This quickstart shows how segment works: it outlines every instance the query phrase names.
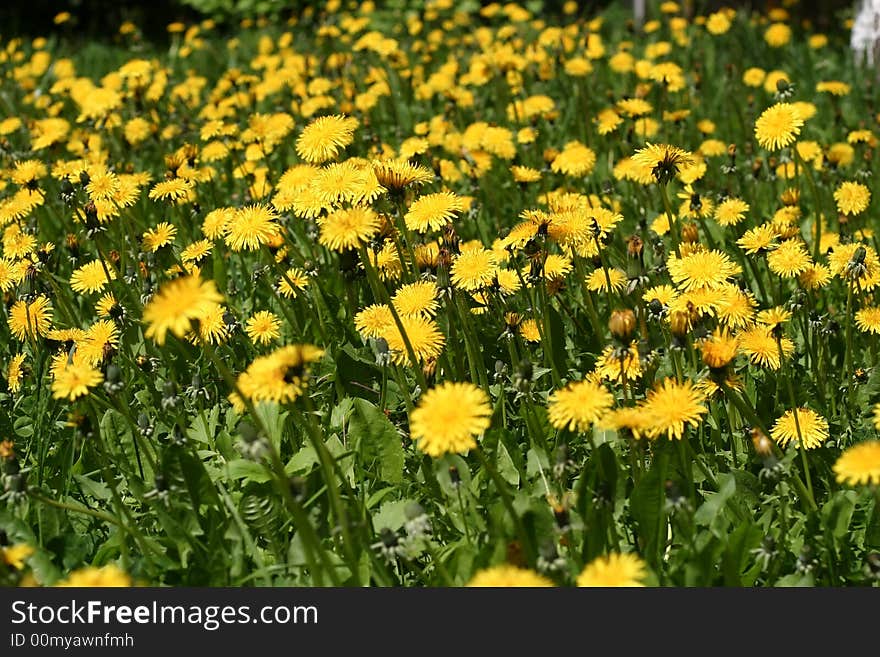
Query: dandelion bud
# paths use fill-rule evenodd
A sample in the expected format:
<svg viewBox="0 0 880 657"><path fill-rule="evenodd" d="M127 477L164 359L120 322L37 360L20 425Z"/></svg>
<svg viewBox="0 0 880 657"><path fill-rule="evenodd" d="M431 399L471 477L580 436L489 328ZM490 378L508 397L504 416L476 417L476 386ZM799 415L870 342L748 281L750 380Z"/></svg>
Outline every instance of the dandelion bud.
<svg viewBox="0 0 880 657"><path fill-rule="evenodd" d="M642 239L637 235L632 235L627 241L627 253L629 257L636 258L640 257L642 253L644 244Z"/></svg>
<svg viewBox="0 0 880 657"><path fill-rule="evenodd" d="M690 318L687 312L676 311L670 313L669 317L670 325L670 329L673 335L678 337L682 337L686 335L690 327Z"/></svg>
<svg viewBox="0 0 880 657"><path fill-rule="evenodd" d="M687 243L693 243L697 242L699 238L698 229L695 223L690 222L682 225L681 230L681 241Z"/></svg>
<svg viewBox="0 0 880 657"><path fill-rule="evenodd" d="M781 196L781 200L785 206L796 206L799 201L799 191L795 188L788 188L783 192Z"/></svg>
<svg viewBox="0 0 880 657"><path fill-rule="evenodd" d="M769 456L772 452L772 443L766 434L758 428L751 428L751 439L755 449L758 454L763 457Z"/></svg>
<svg viewBox="0 0 880 657"><path fill-rule="evenodd" d="M5 460L10 460L15 458L14 445L13 441L5 440L0 443L0 459Z"/></svg>
<svg viewBox="0 0 880 657"><path fill-rule="evenodd" d="M722 370L733 360L736 355L738 343L736 338L725 332L716 331L711 337L703 341L700 347L703 362L713 371Z"/></svg>
<svg viewBox="0 0 880 657"><path fill-rule="evenodd" d="M612 312L609 322L609 328L612 334L616 337L624 340L630 336L634 330L636 325L636 320L633 311L628 309L616 310Z"/></svg>
<svg viewBox="0 0 880 657"><path fill-rule="evenodd" d="M727 153L730 158L735 158L736 154L737 148L736 144L729 144L727 148Z"/></svg>

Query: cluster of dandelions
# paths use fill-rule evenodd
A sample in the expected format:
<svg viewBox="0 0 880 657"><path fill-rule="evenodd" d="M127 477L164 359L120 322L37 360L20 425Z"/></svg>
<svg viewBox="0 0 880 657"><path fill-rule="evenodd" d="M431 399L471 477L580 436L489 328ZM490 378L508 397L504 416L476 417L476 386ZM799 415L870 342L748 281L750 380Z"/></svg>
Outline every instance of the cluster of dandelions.
<svg viewBox="0 0 880 657"><path fill-rule="evenodd" d="M472 9L439 0L392 20L370 4L305 11L278 30L261 21L224 44L211 23L170 26L174 55L124 55L125 62L100 71L82 56L65 57L45 40L11 40L0 55L11 110L0 122L0 286L7 304L2 360L11 403L0 449L2 498L69 510L90 509L97 490L108 510L86 514L96 537L108 522L131 534L141 554L109 541L92 554L134 564L153 579L189 582L188 553L235 538L236 572L283 583L447 583L442 563L460 567L453 582L478 586L626 586L717 581L682 564L715 562L718 533L698 535L724 485L738 486L736 508L724 508L748 534L768 507L808 529L827 504L850 504L840 485L857 489L851 554L871 556L861 528L876 517L880 422L859 410L875 403L880 271L872 214L871 166L879 143L866 89L823 34L802 32L790 11L776 7L760 18L727 8L689 20L678 2L663 2L638 33L626 33L613 12L583 18L575 2L545 19L512 2ZM828 532L793 539L760 525L789 547L764 551L751 581L771 584L818 570L808 558L784 552L812 542L833 555L843 551ZM0 546L0 583L20 583L51 524L22 504L19 509L40 531ZM110 565L56 577L73 585L132 584L131 576ZM813 88L790 63L812 51L829 57ZM712 50L717 71L699 70L693 54ZM362 581L362 554L382 557ZM822 571L825 583L855 581L856 568L844 577ZM126 23L119 38L133 46L138 27ZM180 550L173 576L160 553Z"/></svg>

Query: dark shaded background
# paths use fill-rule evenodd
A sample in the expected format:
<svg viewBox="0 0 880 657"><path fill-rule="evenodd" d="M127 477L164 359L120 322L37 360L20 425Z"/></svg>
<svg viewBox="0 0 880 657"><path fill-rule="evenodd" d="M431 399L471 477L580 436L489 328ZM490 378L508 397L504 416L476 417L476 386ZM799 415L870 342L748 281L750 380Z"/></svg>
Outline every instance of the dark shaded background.
<svg viewBox="0 0 880 657"><path fill-rule="evenodd" d="M173 21L194 22L206 17L178 0L0 0L0 37L7 39L14 36L37 36L58 32L90 39L107 39L116 34L121 23L129 19L140 27L148 40L162 41L167 39L166 26ZM789 9L797 19L807 18L822 30L839 24L839 11L853 8L854 0L801 0L798 6ZM759 10L781 5L781 0L697 0L693 3L701 14L723 6L740 7ZM582 14L592 14L611 4L631 6L630 0L580 0ZM70 11L76 18L76 23L59 26L53 25L53 17L61 11ZM291 0L288 13L294 13L309 4L319 11L325 3ZM545 0L544 5L546 13L559 12L565 0ZM386 4L377 0L376 5ZM649 7L654 3L648 0Z"/></svg>

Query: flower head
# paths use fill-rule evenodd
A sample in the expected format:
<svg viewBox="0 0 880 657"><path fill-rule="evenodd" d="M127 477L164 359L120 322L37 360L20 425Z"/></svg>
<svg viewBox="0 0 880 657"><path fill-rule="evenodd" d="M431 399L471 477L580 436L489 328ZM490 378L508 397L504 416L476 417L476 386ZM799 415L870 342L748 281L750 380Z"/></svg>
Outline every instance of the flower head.
<svg viewBox="0 0 880 657"><path fill-rule="evenodd" d="M666 378L652 390L648 394L641 406L645 414L646 435L650 438L656 438L664 434L671 439L682 439L686 425L696 426L707 410L703 403L703 395L694 388L690 381L679 383L671 378Z"/></svg>
<svg viewBox="0 0 880 657"><path fill-rule="evenodd" d="M61 587L132 587L131 577L117 566L112 563L101 567L89 566L72 572L65 578L54 585Z"/></svg>
<svg viewBox="0 0 880 657"><path fill-rule="evenodd" d="M71 288L77 292L87 292L92 293L100 291L105 287L109 280L115 280L116 276L115 271L109 267L105 270L105 265L99 260L95 260L83 265L73 272L70 279Z"/></svg>
<svg viewBox="0 0 880 657"><path fill-rule="evenodd" d="M358 119L335 115L319 117L305 127L296 142L296 150L299 156L308 162L313 164L320 163L333 159L339 152L353 141L354 131L358 125Z"/></svg>
<svg viewBox="0 0 880 657"><path fill-rule="evenodd" d="M98 385L103 379L102 372L76 351L72 357L63 351L54 357L50 369L53 379L51 387L55 399L67 399L72 400L88 394L88 389Z"/></svg>
<svg viewBox="0 0 880 657"><path fill-rule="evenodd" d="M477 572L466 586L470 587L553 587L552 581L532 570L506 564L484 569Z"/></svg>
<svg viewBox="0 0 880 657"><path fill-rule="evenodd" d="M873 440L863 442L850 447L844 451L833 466L837 482L852 485L863 485L867 484L880 485L880 441Z"/></svg>
<svg viewBox="0 0 880 657"><path fill-rule="evenodd" d="M365 207L355 207L348 209L340 209L333 212L318 221L320 228L319 242L331 250L339 252L357 248L371 239L380 231L381 221L379 217L372 209Z"/></svg>
<svg viewBox="0 0 880 657"><path fill-rule="evenodd" d="M656 182L660 184L666 184L674 178L684 166L693 162L691 153L680 148L666 144L652 144L648 143L645 148L637 150L632 158L634 162L650 172Z"/></svg>
<svg viewBox="0 0 880 657"><path fill-rule="evenodd" d="M698 288L718 288L724 286L728 279L741 272L740 266L730 260L728 255L721 251L698 251L680 258L670 257L667 265L671 279L680 289L687 290Z"/></svg>
<svg viewBox="0 0 880 657"><path fill-rule="evenodd" d="M198 274L176 279L163 285L144 308L143 320L148 326L144 336L154 339L159 345L164 344L166 334L169 330L178 337L183 337L189 329L193 320L200 320L207 316L223 298L219 293L213 280L202 281Z"/></svg>
<svg viewBox="0 0 880 657"><path fill-rule="evenodd" d="M278 216L271 207L261 204L254 204L236 210L231 219L225 227L225 240L228 246L234 251L259 249L261 245L268 244L280 234L280 229L277 223Z"/></svg>
<svg viewBox="0 0 880 657"><path fill-rule="evenodd" d="M804 120L801 114L791 103L778 103L764 111L758 118L755 124L755 134L759 144L764 148L770 150L777 150L794 142L800 132L800 128L804 125Z"/></svg>
<svg viewBox="0 0 880 657"><path fill-rule="evenodd" d="M599 557L587 564L577 579L577 586L582 587L643 587L646 574L646 566L642 559L631 553L612 553L605 556Z"/></svg>
<svg viewBox="0 0 880 657"><path fill-rule="evenodd" d="M11 332L20 340L25 340L26 336L45 336L48 332L52 321L53 311L51 303L46 295L40 295L30 303L24 300L17 301L10 310L8 322Z"/></svg>
<svg viewBox="0 0 880 657"><path fill-rule="evenodd" d="M247 321L245 327L245 331L250 339L256 343L265 345L280 337L280 321L277 315L268 311L258 311L251 316Z"/></svg>
<svg viewBox="0 0 880 657"><path fill-rule="evenodd" d="M834 198L836 202L838 211L846 215L855 215L864 211L869 205L871 194L869 189L864 184L848 181L843 183L834 191Z"/></svg>
<svg viewBox="0 0 880 657"><path fill-rule="evenodd" d="M811 409L801 407L795 410L787 410L774 424L771 430L771 436L781 447L793 441L801 443L807 449L819 448L829 437L827 420Z"/></svg>
<svg viewBox="0 0 880 657"><path fill-rule="evenodd" d="M589 380L584 380L568 384L565 388L556 391L548 398L548 418L552 426L557 428L580 432L586 431L610 409L614 402L614 397L603 385Z"/></svg>
<svg viewBox="0 0 880 657"><path fill-rule="evenodd" d="M407 229L423 233L430 230L437 230L450 222L456 214L462 212L465 206L463 200L452 192L440 192L419 197L410 207L405 215Z"/></svg>
<svg viewBox="0 0 880 657"><path fill-rule="evenodd" d="M309 364L319 361L324 352L320 348L306 344L296 344L282 347L265 356L257 357L237 379L238 390L255 404L262 402L281 404L293 402L302 394L307 384L308 370ZM239 411L245 409L244 401L238 397L237 393L233 393L230 397L235 408Z"/></svg>
<svg viewBox="0 0 880 657"><path fill-rule="evenodd" d="M411 415L410 426L412 438L417 441L420 450L433 457L438 457L448 453L464 453L477 446L476 438L489 428L492 409L486 394L478 387L470 383L445 382L425 392Z"/></svg>

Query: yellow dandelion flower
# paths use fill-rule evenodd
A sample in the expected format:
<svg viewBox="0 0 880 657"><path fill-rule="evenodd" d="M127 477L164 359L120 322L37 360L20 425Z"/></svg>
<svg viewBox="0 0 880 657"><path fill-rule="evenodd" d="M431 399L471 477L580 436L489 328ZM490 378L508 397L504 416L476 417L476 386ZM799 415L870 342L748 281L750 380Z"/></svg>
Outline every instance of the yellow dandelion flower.
<svg viewBox="0 0 880 657"><path fill-rule="evenodd" d="M411 186L419 186L434 180L435 176L431 170L421 165L413 164L406 160L378 160L371 163L375 175L381 185L389 190L399 190Z"/></svg>
<svg viewBox="0 0 880 657"><path fill-rule="evenodd" d="M462 198L451 192L441 192L422 196L412 203L405 215L407 229L423 233L430 230L438 230L453 220L456 214L462 212L465 208Z"/></svg>
<svg viewBox="0 0 880 657"><path fill-rule="evenodd" d="M76 269L71 276L70 281L71 288L75 291L81 293L85 292L92 293L100 291L107 285L108 281L116 279L116 274L114 270L109 267L105 270L104 264L99 260L94 260Z"/></svg>
<svg viewBox="0 0 880 657"><path fill-rule="evenodd" d="M359 126L357 119L338 115L320 117L314 120L307 126L303 130L296 142L296 150L298 155L308 162L313 164L326 162L336 157L341 150L352 143L355 129Z"/></svg>
<svg viewBox="0 0 880 657"><path fill-rule="evenodd" d="M381 219L372 209L364 207L356 207L348 209L339 209L318 220L320 228L319 243L334 251L341 252L357 248L371 239L378 233L381 227Z"/></svg>
<svg viewBox="0 0 880 657"><path fill-rule="evenodd" d="M787 410L774 424L770 432L772 437L780 446L784 446L790 442L799 442L807 449L819 448L829 437L829 429L827 420L811 409L802 407L795 410Z"/></svg>
<svg viewBox="0 0 880 657"><path fill-rule="evenodd" d="M393 306L401 316L414 315L421 315L431 316L435 315L439 307L438 297L439 291L437 284L432 281L420 281L400 287L392 299Z"/></svg>
<svg viewBox="0 0 880 657"><path fill-rule="evenodd" d="M259 344L266 345L280 337L280 328L281 324L278 316L271 312L267 311L258 311L251 316L247 321L245 325L245 332L252 341Z"/></svg>
<svg viewBox="0 0 880 657"><path fill-rule="evenodd" d="M632 553L612 553L595 559L585 566L577 578L577 587L643 587L647 572L646 565L641 558Z"/></svg>
<svg viewBox="0 0 880 657"><path fill-rule="evenodd" d="M737 335L740 352L747 356L752 364L778 371L781 365L781 358L788 358L794 351L794 344L788 337L782 336L780 342L782 349L781 355L777 341L772 332L772 327L764 325L758 325L741 331Z"/></svg>
<svg viewBox="0 0 880 657"><path fill-rule="evenodd" d="M778 103L764 111L758 118L755 124L755 135L761 147L770 150L777 150L794 142L804 123L804 119L800 112L790 103Z"/></svg>
<svg viewBox="0 0 880 657"><path fill-rule="evenodd" d="M480 248L462 252L455 260L451 269L451 280L453 284L467 291L472 292L491 285L498 269L497 259L493 251Z"/></svg>
<svg viewBox="0 0 880 657"><path fill-rule="evenodd" d="M714 217L718 224L722 226L732 226L737 224L743 220L750 207L749 205L740 199L734 198L729 198L722 202L716 207Z"/></svg>
<svg viewBox="0 0 880 657"><path fill-rule="evenodd" d="M445 338L435 321L420 315L411 315L400 318L403 330L402 334L396 323L389 325L381 336L385 339L392 354L392 359L399 364L409 363L408 349L403 337L405 333L417 361L422 362L439 356L445 343Z"/></svg>
<svg viewBox="0 0 880 657"><path fill-rule="evenodd" d="M719 251L699 251L679 258L671 256L667 262L667 266L670 276L675 284L681 289L688 290L695 288L716 288L721 287L726 283L727 279L741 273L741 268L736 263L732 262L726 253Z"/></svg>
<svg viewBox="0 0 880 657"><path fill-rule="evenodd" d="M257 357L237 378L238 390L255 404L262 402L281 404L291 403L302 395L307 385L310 364L318 361L323 355L323 350L312 345L297 344L282 347L265 356ZM245 408L244 402L234 392L230 397L236 410L240 411Z"/></svg>
<svg viewBox="0 0 880 657"><path fill-rule="evenodd" d="M766 256L769 269L783 278L792 278L804 272L812 262L811 258L804 243L799 239L790 239L782 242Z"/></svg>
<svg viewBox="0 0 880 657"><path fill-rule="evenodd" d="M194 320L201 320L223 300L217 289L214 280L203 281L197 274L179 278L169 282L162 286L143 309L143 320L148 326L144 336L155 340L159 345L164 344L166 334L169 330L178 337L184 337Z"/></svg>
<svg viewBox="0 0 880 657"><path fill-rule="evenodd" d="M507 564L479 570L466 585L470 587L521 587L525 588L548 587L554 586L553 582L547 578L532 570Z"/></svg>
<svg viewBox="0 0 880 657"><path fill-rule="evenodd" d="M880 485L880 441L872 440L854 445L846 449L837 460L833 467L837 482L850 485Z"/></svg>
<svg viewBox="0 0 880 657"><path fill-rule="evenodd" d="M30 303L24 300L17 301L12 307L9 313L8 324L11 331L19 340L24 341L27 336L36 337L47 335L52 321L53 309L50 300L44 295L40 295Z"/></svg>
<svg viewBox="0 0 880 657"><path fill-rule="evenodd" d="M855 319L857 327L862 331L880 335L880 307L871 306L863 308L856 312Z"/></svg>
<svg viewBox="0 0 880 657"><path fill-rule="evenodd" d="M653 440L664 434L670 439L682 439L686 425L697 426L708 409L702 403L704 399L688 379L680 384L671 378L666 378L647 394L646 398L640 406L645 414L646 435Z"/></svg>
<svg viewBox="0 0 880 657"><path fill-rule="evenodd" d="M852 182L847 181L838 186L834 193L834 198L837 205L838 211L846 215L856 215L864 211L869 206L871 194L869 189L864 185L860 183Z"/></svg>
<svg viewBox="0 0 880 657"><path fill-rule="evenodd" d="M295 298L301 290L305 290L309 283L309 277L303 270L296 267L292 267L287 270L277 283L276 286L280 294L286 298Z"/></svg>
<svg viewBox="0 0 880 657"><path fill-rule="evenodd" d="M95 387L103 381L102 372L77 352L71 358L65 351L54 356L50 369L53 380L51 387L53 398L74 400L89 393L89 388Z"/></svg>
<svg viewBox="0 0 880 657"><path fill-rule="evenodd" d="M54 585L58 587L132 587L131 577L116 565L110 564L100 567L89 566L72 572L65 578Z"/></svg>
<svg viewBox="0 0 880 657"><path fill-rule="evenodd" d="M390 309L387 305L381 304L375 304L365 308L357 313L354 319L355 327L360 334L367 338L378 338L387 332L394 323L394 319Z"/></svg>
<svg viewBox="0 0 880 657"><path fill-rule="evenodd" d="M157 182L151 189L148 195L151 200L161 200L173 202L181 202L187 199L194 186L194 182L181 178L174 178Z"/></svg>
<svg viewBox="0 0 880 657"><path fill-rule="evenodd" d="M627 279L626 273L616 268L612 268L606 271L600 268L595 270L589 275L585 281L588 289L595 292L608 292L610 283L610 291L617 292L626 287Z"/></svg>
<svg viewBox="0 0 880 657"><path fill-rule="evenodd" d="M237 209L225 229L225 242L233 251L250 250L257 250L262 245L268 244L280 235L280 228L277 222L278 216L271 207L261 204L254 204Z"/></svg>
<svg viewBox="0 0 880 657"><path fill-rule="evenodd" d="M564 388L553 392L548 400L548 418L552 426L561 429L567 429L574 432L585 432L609 410L615 401L613 395L602 385L591 381L583 380L569 384Z"/></svg>
<svg viewBox="0 0 880 657"><path fill-rule="evenodd" d="M680 148L666 144L654 144L648 143L645 147L636 151L632 158L633 162L650 173L654 181L660 184L665 184L672 180L680 171L683 167L692 163L693 158L691 153Z"/></svg>
<svg viewBox="0 0 880 657"><path fill-rule="evenodd" d="M7 386L10 392L14 393L18 393L21 389L24 373L23 365L26 357L24 353L14 355L16 356L11 357L7 370L6 376Z"/></svg>
<svg viewBox="0 0 880 657"><path fill-rule="evenodd" d="M477 446L476 440L491 424L492 408L486 395L480 388L470 383L445 382L425 392L420 399L416 409L411 413L410 426L411 438L416 441L421 451L435 458L449 453L462 454Z"/></svg>
<svg viewBox="0 0 880 657"><path fill-rule="evenodd" d="M172 243L177 233L177 227L167 222L162 222L142 234L142 243L145 249L150 252L156 252L161 248Z"/></svg>

